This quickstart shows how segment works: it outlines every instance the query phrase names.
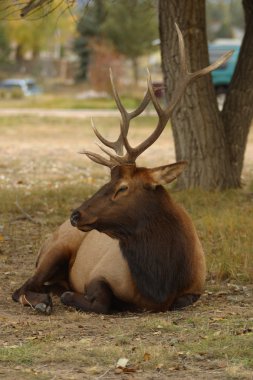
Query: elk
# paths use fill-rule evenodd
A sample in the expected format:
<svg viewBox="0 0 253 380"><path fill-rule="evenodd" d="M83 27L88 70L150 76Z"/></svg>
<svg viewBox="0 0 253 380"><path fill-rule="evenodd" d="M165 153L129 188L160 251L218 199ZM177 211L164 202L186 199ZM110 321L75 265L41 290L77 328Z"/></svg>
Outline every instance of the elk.
<svg viewBox="0 0 253 380"><path fill-rule="evenodd" d="M206 271L204 253L191 218L181 206L176 204L163 186L177 178L183 171L187 163L183 161L154 168L137 167L136 159L157 140L163 131L172 113L190 82L209 73L227 60L232 52L225 54L214 63L194 73L189 72L186 63L184 41L178 26L176 25L179 40L180 74L176 89L169 104L165 109L161 107L155 96L150 76L148 76L147 92L138 108L130 113L125 109L118 94L111 73L111 80L114 98L121 115L120 134L117 140L112 142L103 137L93 124L94 132L102 144L101 149L108 157L88 151L82 152L90 159L109 168L111 172L111 179L89 199L71 213L70 219L61 225L44 244L39 251L34 275L12 294L13 300L32 307L41 312L49 315L52 311L51 292L55 291L60 297L63 304L82 311L100 313L106 313L120 309L162 311L185 307L196 301L203 291ZM142 113L151 100L158 116L157 126L151 134L135 148L131 146L127 137L131 120Z"/></svg>

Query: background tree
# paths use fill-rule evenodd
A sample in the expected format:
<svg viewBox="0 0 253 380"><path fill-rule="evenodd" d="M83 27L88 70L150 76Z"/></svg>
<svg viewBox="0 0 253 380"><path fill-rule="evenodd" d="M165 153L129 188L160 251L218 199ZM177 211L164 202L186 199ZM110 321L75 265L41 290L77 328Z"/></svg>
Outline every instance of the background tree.
<svg viewBox="0 0 253 380"><path fill-rule="evenodd" d="M231 16L231 22L233 26L238 28L238 27L242 29L244 28L244 13L242 9L242 2L237 0L230 0L229 12Z"/></svg>
<svg viewBox="0 0 253 380"><path fill-rule="evenodd" d="M184 159L189 161L188 169L179 181L182 188L199 187L207 189L221 189L237 187L241 186L241 175L243 164L243 159L250 125L253 115L253 47L252 43L253 27L253 4L251 0L242 0L246 17L246 29L236 70L229 89L223 111L219 112L210 76L198 80L189 87L172 117L172 123L177 161ZM167 90L168 102L176 85L179 73L178 66L178 43L174 24L175 20L181 29L185 39L188 63L192 72L208 64L208 54L206 30L205 5L205 0L169 0L159 0L159 20L163 74Z"/></svg>
<svg viewBox="0 0 253 380"><path fill-rule="evenodd" d="M81 80L87 80L88 68L90 61L92 49L91 50L90 41L93 39L98 37L102 38L101 27L106 17L106 13L104 4L104 0L95 0L88 6L90 7L85 7L77 25L77 31L78 35L74 42L74 51L78 54L79 58L79 70L77 78Z"/></svg>
<svg viewBox="0 0 253 380"><path fill-rule="evenodd" d="M69 34L69 29L71 25L74 30L73 22L66 22L70 17L69 13L62 16L58 21L56 14L52 14L45 18L43 17L36 20L8 20L8 35L10 39L15 45L15 51L16 61L20 61L24 60L25 54L28 52L32 54L32 59L36 60L42 50L55 51L57 46L59 50Z"/></svg>
<svg viewBox="0 0 253 380"><path fill-rule="evenodd" d="M239 187L241 183L241 175L247 138L253 114L253 46L252 42L253 28L253 0L242 0L245 16L245 32L236 69L229 89L223 111L219 112L210 76L201 79L190 86L173 114L172 121L177 160L186 159L190 162L189 168L181 178L181 187L200 187L208 189ZM162 63L164 78L167 88L167 94L169 99L178 79L178 43L174 24L176 20L184 34L190 70L194 71L208 64L208 55L206 29L205 0L159 0L159 25L161 44ZM53 0L28 0L22 11L36 4L52 5ZM123 23L130 22L126 16ZM114 2L114 5L123 1Z"/></svg>
<svg viewBox="0 0 253 380"><path fill-rule="evenodd" d="M138 82L138 57L151 50L153 40L158 37L157 15L153 0L131 0L127 1L121 0L114 1L110 0L106 2L101 0L95 0L90 3L88 7L86 6L77 26L78 36L75 41L74 47L79 56L80 62L79 78L86 79L88 67L91 57L92 50L90 42L95 38L109 40L117 51L131 60L135 82Z"/></svg>
<svg viewBox="0 0 253 380"><path fill-rule="evenodd" d="M6 29L4 25L0 24L0 61L1 63L6 62L8 61L10 52L10 42L9 40L7 32L6 34Z"/></svg>
<svg viewBox="0 0 253 380"><path fill-rule="evenodd" d="M216 38L231 38L235 37L235 32L239 29L244 30L244 18L242 6L241 2L237 0L221 1L216 1L206 0L207 13L207 29L208 39L211 41Z"/></svg>
<svg viewBox="0 0 253 380"><path fill-rule="evenodd" d="M138 78L138 58L152 49L152 43L158 36L158 29L156 9L153 0L119 0L115 1L107 1L107 17L102 28L107 38L111 40L118 52L124 55L131 60L133 69L134 79L137 84Z"/></svg>

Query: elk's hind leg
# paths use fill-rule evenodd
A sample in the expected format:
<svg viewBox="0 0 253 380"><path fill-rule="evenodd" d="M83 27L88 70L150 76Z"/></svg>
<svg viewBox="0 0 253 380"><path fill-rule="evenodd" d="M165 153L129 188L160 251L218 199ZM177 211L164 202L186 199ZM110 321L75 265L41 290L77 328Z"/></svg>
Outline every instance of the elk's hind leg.
<svg viewBox="0 0 253 380"><path fill-rule="evenodd" d="M49 282L55 283L60 281L66 279L67 271L70 258L69 252L62 247L57 246L48 250L47 252L40 256L36 267L35 274L29 279L18 289L13 293L12 298L13 300L26 306L30 306L38 311L46 314L50 314L52 310L52 302L51 297L48 293L51 291L51 287L45 284ZM68 289L66 286L63 291Z"/></svg>
<svg viewBox="0 0 253 380"><path fill-rule="evenodd" d="M61 299L62 303L68 306L74 307L76 309L82 311L100 313L104 314L108 314L110 311L114 297L113 293L109 285L105 281L97 279L92 281L87 287L85 294L70 292L69 291L62 294Z"/></svg>

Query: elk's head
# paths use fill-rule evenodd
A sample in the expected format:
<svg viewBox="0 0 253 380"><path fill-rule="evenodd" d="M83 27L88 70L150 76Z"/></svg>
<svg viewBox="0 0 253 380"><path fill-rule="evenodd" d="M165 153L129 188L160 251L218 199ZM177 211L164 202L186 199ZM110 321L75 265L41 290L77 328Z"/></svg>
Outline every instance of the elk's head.
<svg viewBox="0 0 253 380"><path fill-rule="evenodd" d="M164 199L168 195L161 186L174 180L183 170L186 164L185 160L177 163L151 169L139 167L133 164L127 164L115 166L111 169L111 180L106 184L72 213L71 218L72 225L77 227L81 230L88 231L92 229L96 229L113 237L119 237L133 231L137 231L141 224L150 217L150 214L154 215L161 207Z"/></svg>
<svg viewBox="0 0 253 380"><path fill-rule="evenodd" d="M150 76L148 76L148 89L139 107L131 112L127 112L121 102L113 81L112 72L110 75L114 97L121 115L120 134L117 140L113 142L107 140L97 130L92 122L93 129L97 137L106 147L113 149L115 153L102 146L99 148L110 157L108 158L89 151L83 151L90 159L111 169L111 180L73 212L70 219L73 226L85 231L96 229L113 237L118 237L121 229L125 234L132 229L136 229L140 220L140 215L145 214L148 208L149 215L157 213L158 203L162 202L166 192L161 185L169 183L180 175L186 165L185 161L152 169L136 167L136 158L158 139L165 127L175 107L181 98L188 84L194 80L214 70L226 61L233 54L229 51L210 66L192 73L188 71L186 63L184 43L182 35L176 24L179 41L180 73L176 89L168 106L164 110L160 105L155 96ZM158 122L156 127L149 137L136 147L131 146L127 137L130 121L142 113L151 100L158 116Z"/></svg>

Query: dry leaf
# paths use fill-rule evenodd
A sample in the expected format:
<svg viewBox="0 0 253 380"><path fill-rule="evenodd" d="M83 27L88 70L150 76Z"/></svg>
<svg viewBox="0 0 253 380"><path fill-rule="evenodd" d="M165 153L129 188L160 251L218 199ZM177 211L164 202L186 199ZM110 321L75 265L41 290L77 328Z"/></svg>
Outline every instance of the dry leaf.
<svg viewBox="0 0 253 380"><path fill-rule="evenodd" d="M145 353L143 358L145 362L146 361L149 361L151 358L151 354L149 353Z"/></svg>
<svg viewBox="0 0 253 380"><path fill-rule="evenodd" d="M116 368L121 368L121 369L125 368L129 361L129 359L125 358L121 358L117 361Z"/></svg>
<svg viewBox="0 0 253 380"><path fill-rule="evenodd" d="M163 368L164 364L163 363L159 363L156 367L156 370L159 371Z"/></svg>

